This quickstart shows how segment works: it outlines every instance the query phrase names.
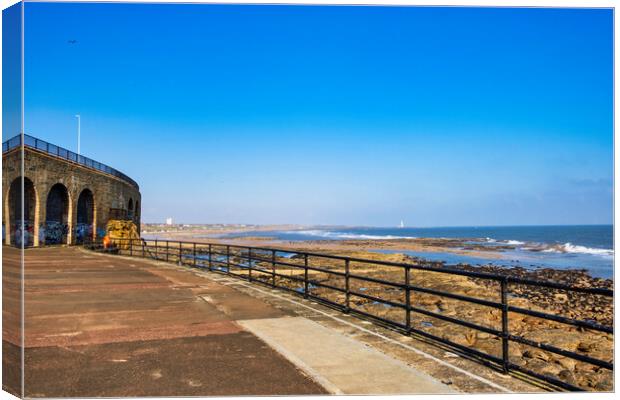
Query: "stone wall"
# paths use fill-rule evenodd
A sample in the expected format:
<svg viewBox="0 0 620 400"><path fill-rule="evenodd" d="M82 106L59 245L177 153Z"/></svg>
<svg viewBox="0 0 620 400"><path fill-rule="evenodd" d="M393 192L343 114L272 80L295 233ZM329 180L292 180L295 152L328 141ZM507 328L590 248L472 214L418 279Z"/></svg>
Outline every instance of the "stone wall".
<svg viewBox="0 0 620 400"><path fill-rule="evenodd" d="M24 157L26 188L25 193L28 210L25 220L26 225L27 245L39 246L47 242L54 242L54 235L61 234L60 243L73 244L84 236L96 238L104 235L106 224L112 214L116 217L125 215L140 227L141 204L141 196L138 188L119 178L30 148L25 146ZM20 147L3 154L2 178L3 220L3 239L6 244L15 244L21 217L21 206L14 201L22 196L11 195L11 187L19 189L21 185L20 180L21 160ZM47 221L48 197L51 203L49 208L50 212L63 221ZM78 227L78 200L82 193L84 199L80 204L80 223ZM57 207L67 207L63 212L58 212Z"/></svg>

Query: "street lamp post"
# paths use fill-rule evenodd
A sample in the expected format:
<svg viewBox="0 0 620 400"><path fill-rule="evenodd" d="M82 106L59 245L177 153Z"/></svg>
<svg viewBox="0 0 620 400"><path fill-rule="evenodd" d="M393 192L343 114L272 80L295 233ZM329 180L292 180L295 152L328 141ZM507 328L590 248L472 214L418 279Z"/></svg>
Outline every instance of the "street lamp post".
<svg viewBox="0 0 620 400"><path fill-rule="evenodd" d="M80 115L78 114L74 116L77 118L78 122L78 133L77 150L77 154L80 155Z"/></svg>

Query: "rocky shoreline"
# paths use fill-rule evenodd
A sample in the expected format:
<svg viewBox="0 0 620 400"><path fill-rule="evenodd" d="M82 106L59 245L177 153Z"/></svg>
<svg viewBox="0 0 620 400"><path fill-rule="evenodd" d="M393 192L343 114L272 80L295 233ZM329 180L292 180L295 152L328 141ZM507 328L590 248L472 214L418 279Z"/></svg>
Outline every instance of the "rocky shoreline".
<svg viewBox="0 0 620 400"><path fill-rule="evenodd" d="M551 314L613 326L613 299L606 297L512 283L509 287L509 305ZM516 313L509 313L509 332L534 342L545 343L579 354L613 363L613 335ZM530 370L590 391L613 391L613 371L533 347L511 341L509 347L510 362ZM411 306L501 331L501 310L426 293L414 292L411 297ZM501 340L496 336L412 311L411 322L413 327L453 342L501 358ZM429 271L414 270L411 274L411 285L498 302L500 290L497 281ZM475 266L460 264L456 268L469 271L485 272L537 280L550 281L578 287L593 287L613 289L613 280L591 277L585 270L557 270L549 268L530 270L521 267L507 268L489 265ZM404 324L405 312L400 308L352 295L351 306L361 311ZM403 304L405 291L376 283L351 279L351 291ZM402 270L373 264L351 263L351 273L393 282L402 282ZM383 254L364 251L330 251L316 248L316 252L344 255L352 257L415 264L421 261L405 254ZM344 288L343 277L314 271L309 278L319 283ZM342 293L315 285L311 291L317 295L343 305L346 296ZM333 261L317 258L312 258L312 264L327 269L343 272ZM298 290L298 282L280 279L279 284ZM281 273L297 274L301 270L284 268ZM442 262L433 264L442 268Z"/></svg>
<svg viewBox="0 0 620 400"><path fill-rule="evenodd" d="M442 268L452 268L554 282L579 287L613 288L613 280L593 277L585 270L568 269L508 267L492 265L494 258L504 258L500 252L516 248L509 244L486 245L482 239L428 239L283 241L262 237L244 237L220 239L178 236L173 239L201 242L277 248L285 250L349 256L354 258L390 261L400 263L432 265ZM608 297L520 284L510 283L508 287L508 299L511 306L557 315L569 318L613 326L613 300ZM579 354L613 363L614 335L512 312L508 320L510 333L531 341L548 344ZM510 341L509 356L512 363L533 371L590 391L613 391L613 371L547 351ZM411 297L411 305L420 309L470 322L496 330L501 330L502 320L501 310L477 304L415 291ZM500 338L485 332L472 329L421 313L411 312L412 327L453 342L501 358L502 347ZM415 270L411 275L411 285L497 302L501 301L498 281L437 272ZM404 324L406 315L403 309L358 296L351 295L351 306L361 311ZM482 257L490 261L488 265L475 265L459 264L446 267L440 262L430 262L400 252L409 250L424 252L451 253ZM404 290L367 281L351 279L351 291L402 304L406 301ZM311 271L309 280L335 287L344 288L343 265L332 260L313 256L310 264L339 274ZM403 269L355 262L351 264L351 273L392 282L403 282ZM316 285L309 285L313 294L344 305L345 293ZM304 290L299 281L277 278L277 284L297 291ZM304 269L282 266L277 268L280 274L300 277ZM282 257L282 262L303 264L303 257ZM272 264L266 263L263 268L270 270ZM260 274L267 282L269 274ZM388 254L376 250L389 250Z"/></svg>
<svg viewBox="0 0 620 400"><path fill-rule="evenodd" d="M565 316L569 318L596 322L604 325L613 326L613 299L609 297L588 295L556 289L528 285L512 284L509 289L512 297L527 298L532 304L545 309L551 313ZM476 272L482 272L533 280L553 282L569 286L584 288L602 288L614 290L613 280L593 277L584 269L565 269L541 268L532 270L521 267L511 267L497 266L492 264L477 266L465 264L459 264L454 267L462 270ZM494 285L485 279L469 278L486 288ZM442 263L430 263L440 267ZM413 262L417 261L412 257Z"/></svg>

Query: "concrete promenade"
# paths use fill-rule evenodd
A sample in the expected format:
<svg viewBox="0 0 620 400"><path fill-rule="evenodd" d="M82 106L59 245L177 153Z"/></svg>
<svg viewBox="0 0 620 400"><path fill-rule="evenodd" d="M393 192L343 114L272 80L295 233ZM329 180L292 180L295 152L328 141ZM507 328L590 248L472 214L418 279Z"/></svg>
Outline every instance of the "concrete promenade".
<svg viewBox="0 0 620 400"><path fill-rule="evenodd" d="M446 352L414 346L411 338L393 335L369 324L281 292L221 275L149 260L98 254L78 248L57 247L26 250L25 395L29 397L164 396L350 394L430 393L532 391L532 387L464 360L456 360ZM18 290L6 290L3 294L5 323L3 329L3 382L5 389L18 393L17 378L9 375L19 351L19 334L5 322L15 321ZM13 287L19 276L19 252L13 248L3 247L3 276L5 287Z"/></svg>

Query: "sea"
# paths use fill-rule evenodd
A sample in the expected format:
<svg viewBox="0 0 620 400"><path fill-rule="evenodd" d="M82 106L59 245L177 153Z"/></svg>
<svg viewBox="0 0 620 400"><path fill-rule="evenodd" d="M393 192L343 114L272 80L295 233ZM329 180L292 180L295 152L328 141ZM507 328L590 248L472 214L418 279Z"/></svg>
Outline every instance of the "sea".
<svg viewBox="0 0 620 400"><path fill-rule="evenodd" d="M475 256L455 254L450 252L422 252L406 250L375 250L384 253L403 253L433 261L441 261L447 264L467 263L473 265L486 265L490 264L509 267L520 266L528 269L545 268L568 269L585 269L594 277L613 279L614 263L614 250L613 225L565 225L559 226L431 227L427 228L343 227L326 227L302 228L293 230L236 232L217 236L218 238L235 237L270 237L284 241L330 240L345 240L358 239L379 240L409 238L453 238L464 239L492 248L499 245L512 245L516 249L498 252L486 258L483 252L476 252ZM496 259L497 253L502 258Z"/></svg>

